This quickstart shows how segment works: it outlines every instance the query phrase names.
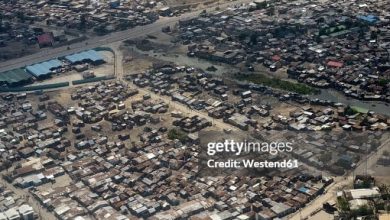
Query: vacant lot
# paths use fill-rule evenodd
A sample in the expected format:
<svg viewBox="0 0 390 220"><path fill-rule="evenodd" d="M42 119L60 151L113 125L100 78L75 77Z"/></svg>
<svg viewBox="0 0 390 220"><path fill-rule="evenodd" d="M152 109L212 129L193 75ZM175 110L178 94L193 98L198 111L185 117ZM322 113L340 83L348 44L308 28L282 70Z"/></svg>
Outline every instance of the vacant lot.
<svg viewBox="0 0 390 220"><path fill-rule="evenodd" d="M2 62L6 60L8 60L20 57L27 55L32 54L40 50L39 46L37 44L35 45L27 45L21 42L15 41L11 41L13 42L7 42L5 47L0 47L0 62Z"/></svg>

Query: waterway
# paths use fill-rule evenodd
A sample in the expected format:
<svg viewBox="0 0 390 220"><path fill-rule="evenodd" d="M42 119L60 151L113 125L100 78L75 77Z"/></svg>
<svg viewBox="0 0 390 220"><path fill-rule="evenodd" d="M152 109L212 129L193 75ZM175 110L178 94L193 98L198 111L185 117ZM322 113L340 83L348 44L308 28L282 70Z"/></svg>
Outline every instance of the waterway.
<svg viewBox="0 0 390 220"><path fill-rule="evenodd" d="M228 73L234 71L239 71L239 69L230 65L226 64L213 62L180 54L168 54L163 52L157 51L141 51L133 47L133 49L139 53L156 58L162 60L175 63L179 65L186 65L196 67L205 70L212 65L218 69L211 73L217 76L221 76L225 73ZM317 98L322 100L326 100L339 103L342 103L346 105L355 106L373 111L377 113L385 115L390 116L390 109L389 104L384 102L374 101L366 101L354 99L346 96L342 93L333 89L320 89L320 94L308 95L309 98Z"/></svg>
<svg viewBox="0 0 390 220"><path fill-rule="evenodd" d="M332 89L321 89L321 93L314 95L310 95L310 97L315 98L337 102L352 106L357 106L362 108L371 110L377 113L385 115L390 116L390 109L389 104L385 103L386 102L372 101L364 101L356 99L351 98L346 96L340 92Z"/></svg>

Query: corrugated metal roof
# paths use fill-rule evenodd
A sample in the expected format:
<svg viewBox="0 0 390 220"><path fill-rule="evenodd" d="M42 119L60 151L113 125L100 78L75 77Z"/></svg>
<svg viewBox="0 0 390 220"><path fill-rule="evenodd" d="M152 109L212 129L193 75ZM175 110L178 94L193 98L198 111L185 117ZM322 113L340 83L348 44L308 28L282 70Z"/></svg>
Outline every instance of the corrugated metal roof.
<svg viewBox="0 0 390 220"><path fill-rule="evenodd" d="M89 60L93 62L102 61L103 59L102 57L97 51L93 50L89 50L87 51L86 51L70 55L66 56L65 59L72 63L80 62L84 62Z"/></svg>
<svg viewBox="0 0 390 220"><path fill-rule="evenodd" d="M29 80L32 78L31 75L26 72L22 69L15 69L10 71L2 72L0 74L0 82L5 82L9 84L18 83Z"/></svg>
<svg viewBox="0 0 390 220"><path fill-rule="evenodd" d="M365 15L360 15L358 16L357 17L357 18L365 21L370 23L374 23L378 21L380 19L376 16L375 15L371 15L363 16Z"/></svg>
<svg viewBox="0 0 390 220"><path fill-rule="evenodd" d="M26 69L28 72L36 77L38 77L46 75L51 74L51 70L55 68L58 68L62 66L62 62L61 61L57 59L53 59L53 60L46 61L44 62L32 65L26 67Z"/></svg>
<svg viewBox="0 0 390 220"><path fill-rule="evenodd" d="M305 193L310 189L304 188L306 187L302 187L298 189L300 192Z"/></svg>

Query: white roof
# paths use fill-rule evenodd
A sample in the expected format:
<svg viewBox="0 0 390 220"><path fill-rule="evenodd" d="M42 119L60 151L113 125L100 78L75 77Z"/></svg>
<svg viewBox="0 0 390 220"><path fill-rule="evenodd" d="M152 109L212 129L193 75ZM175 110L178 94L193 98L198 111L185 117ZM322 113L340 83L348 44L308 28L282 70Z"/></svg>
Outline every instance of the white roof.
<svg viewBox="0 0 390 220"><path fill-rule="evenodd" d="M59 215L61 216L63 214L70 210L70 207L65 205L58 207L53 211L55 212Z"/></svg>
<svg viewBox="0 0 390 220"><path fill-rule="evenodd" d="M12 209L7 209L9 210L5 211L5 215L9 218L7 219L14 219L18 217L20 217L19 213L17 212L15 208L10 208Z"/></svg>
<svg viewBox="0 0 390 220"><path fill-rule="evenodd" d="M33 212L33 208L30 206L26 204L24 204L19 207L19 212L22 214L26 214L31 213Z"/></svg>
<svg viewBox="0 0 390 220"><path fill-rule="evenodd" d="M352 189L348 191L353 199L371 198L375 197L379 197L381 195L378 188L376 187L375 187L371 189Z"/></svg>

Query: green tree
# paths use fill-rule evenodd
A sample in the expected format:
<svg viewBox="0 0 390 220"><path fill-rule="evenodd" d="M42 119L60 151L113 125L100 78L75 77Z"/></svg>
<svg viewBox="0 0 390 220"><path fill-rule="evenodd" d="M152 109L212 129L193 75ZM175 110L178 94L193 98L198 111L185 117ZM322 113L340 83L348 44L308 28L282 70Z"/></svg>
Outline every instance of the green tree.
<svg viewBox="0 0 390 220"><path fill-rule="evenodd" d="M389 200L390 198L390 186L386 184L381 184L379 187L380 191L382 195L382 197L385 201L385 208L388 208L385 210L389 210L390 206Z"/></svg>
<svg viewBox="0 0 390 220"><path fill-rule="evenodd" d="M373 209L367 205L363 205L358 208L358 209L353 211L353 213L350 213L354 216L363 216L372 215L373 213Z"/></svg>
<svg viewBox="0 0 390 220"><path fill-rule="evenodd" d="M350 208L349 204L346 198L344 197L338 197L337 200L336 204L339 210L343 212L347 212L351 209Z"/></svg>
<svg viewBox="0 0 390 220"><path fill-rule="evenodd" d="M168 137L170 140L174 140L177 139L182 142L185 142L187 139L187 133L186 133L183 131L178 129L172 128L174 129L170 129L168 133Z"/></svg>
<svg viewBox="0 0 390 220"><path fill-rule="evenodd" d="M347 106L344 111L344 114L347 115L353 115L357 113L358 112L349 106Z"/></svg>

